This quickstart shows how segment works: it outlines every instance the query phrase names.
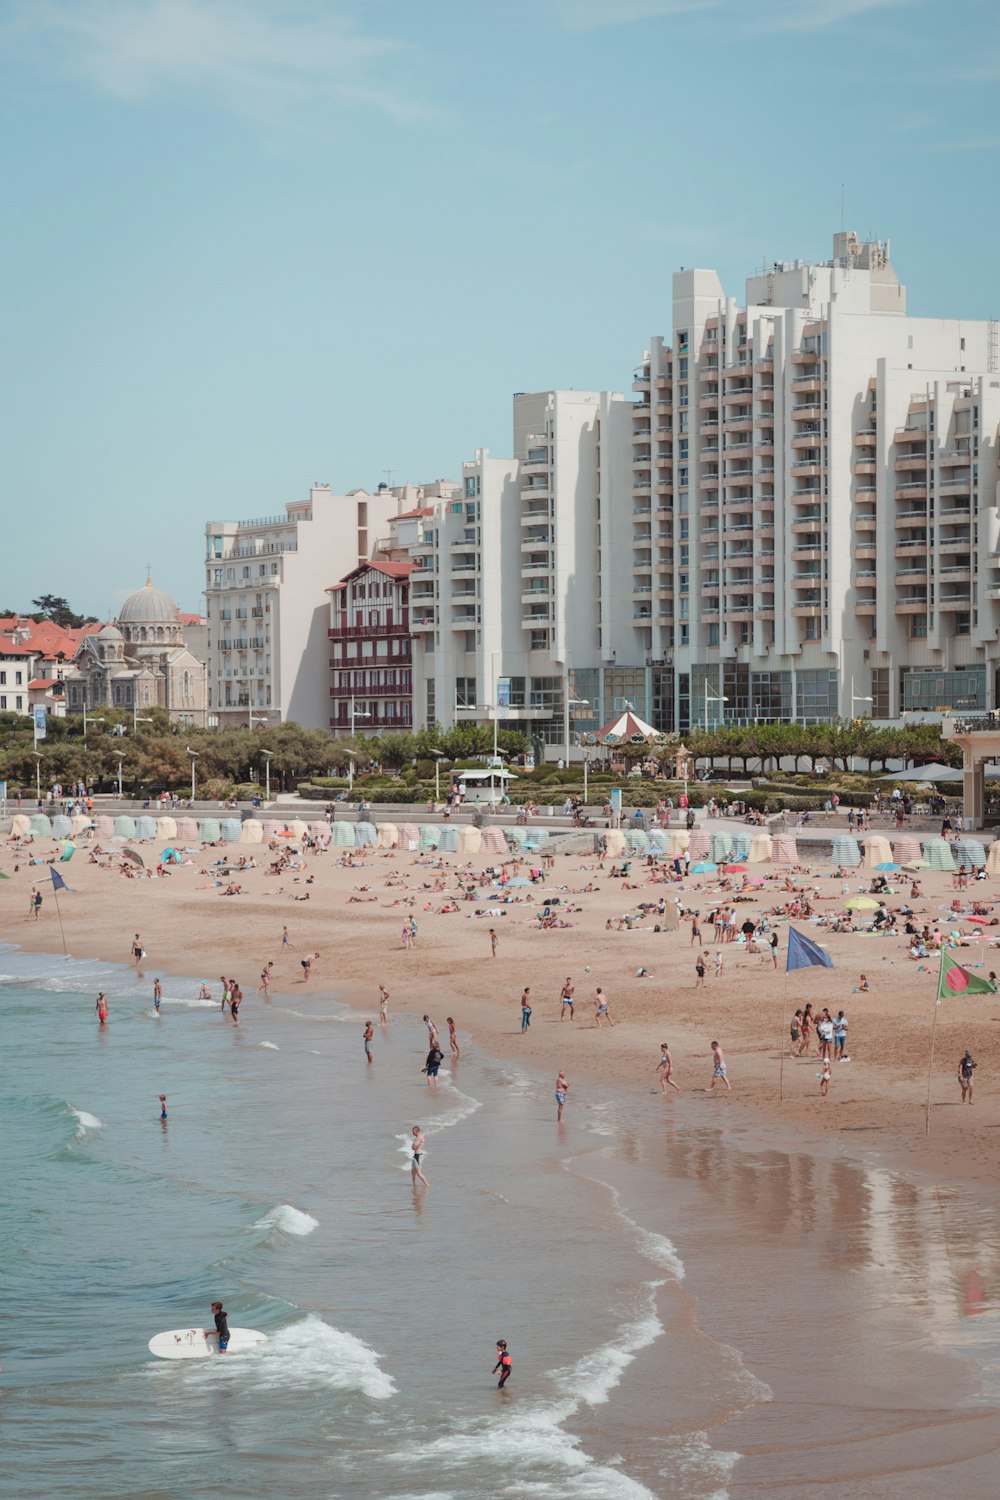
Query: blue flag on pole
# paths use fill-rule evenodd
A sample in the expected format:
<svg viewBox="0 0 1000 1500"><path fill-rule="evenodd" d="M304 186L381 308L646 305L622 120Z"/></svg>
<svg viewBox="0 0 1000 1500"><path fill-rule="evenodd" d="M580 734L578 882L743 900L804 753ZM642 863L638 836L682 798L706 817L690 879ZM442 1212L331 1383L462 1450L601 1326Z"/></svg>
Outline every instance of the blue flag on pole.
<svg viewBox="0 0 1000 1500"><path fill-rule="evenodd" d="M813 966L833 967L832 960L828 952L794 928L790 926L788 942L786 972Z"/></svg>
<svg viewBox="0 0 1000 1500"><path fill-rule="evenodd" d="M53 887L55 891L64 890L74 893L76 892L68 886L63 878L55 868L51 865L50 872Z"/></svg>

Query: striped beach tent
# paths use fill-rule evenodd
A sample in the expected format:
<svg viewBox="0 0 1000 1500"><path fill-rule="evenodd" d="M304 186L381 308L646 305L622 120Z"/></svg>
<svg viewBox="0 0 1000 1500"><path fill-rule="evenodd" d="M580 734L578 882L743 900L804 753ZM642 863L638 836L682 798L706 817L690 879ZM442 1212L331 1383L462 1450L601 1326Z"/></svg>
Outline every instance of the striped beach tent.
<svg viewBox="0 0 1000 1500"><path fill-rule="evenodd" d="M968 868L982 869L986 862L986 854L983 844L978 840L961 837L957 839L952 847L953 857L958 866L964 865Z"/></svg>
<svg viewBox="0 0 1000 1500"><path fill-rule="evenodd" d="M858 842L854 837L847 835L834 835L832 841L832 849L831 860L836 865L851 868L859 867L861 863L861 850Z"/></svg>
<svg viewBox="0 0 1000 1500"><path fill-rule="evenodd" d="M954 872L957 868L952 852L951 846L942 838L938 837L924 841L923 848L923 856L929 868L937 871Z"/></svg>

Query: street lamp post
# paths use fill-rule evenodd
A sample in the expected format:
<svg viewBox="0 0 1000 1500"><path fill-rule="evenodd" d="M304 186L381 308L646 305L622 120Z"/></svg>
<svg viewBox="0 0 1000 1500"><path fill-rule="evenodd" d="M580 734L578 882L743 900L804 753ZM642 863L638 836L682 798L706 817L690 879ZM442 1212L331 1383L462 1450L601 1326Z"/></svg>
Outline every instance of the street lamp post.
<svg viewBox="0 0 1000 1500"><path fill-rule="evenodd" d="M122 770L123 766L124 754L117 751L116 756L118 763L118 797L120 801L123 796L123 774Z"/></svg>
<svg viewBox="0 0 1000 1500"><path fill-rule="evenodd" d="M88 720L86 701L83 705L83 737L86 742L88 723L102 723L106 722L105 718L91 715Z"/></svg>
<svg viewBox="0 0 1000 1500"><path fill-rule="evenodd" d="M566 754L566 767L569 768L570 762L570 708L585 707L590 707L589 700L581 698L571 698L569 694L569 681L567 672L564 678L564 742Z"/></svg>
<svg viewBox="0 0 1000 1500"><path fill-rule="evenodd" d="M265 799L266 803L270 803L270 762L273 752L262 750L261 754L265 761L265 776L266 782Z"/></svg>
<svg viewBox="0 0 1000 1500"><path fill-rule="evenodd" d="M262 715L254 714L251 708L248 718L248 728L252 730L255 723L268 724L269 720L266 714Z"/></svg>
<svg viewBox="0 0 1000 1500"><path fill-rule="evenodd" d="M40 752L34 751L31 752L36 760L36 799L39 804L41 803L41 788L40 771L42 756Z"/></svg>
<svg viewBox="0 0 1000 1500"><path fill-rule="evenodd" d="M444 753L440 751L435 750L430 752L435 762L435 802L440 802L440 786L439 782L440 764L440 760L444 757Z"/></svg>
<svg viewBox="0 0 1000 1500"><path fill-rule="evenodd" d="M714 690L710 689L706 678L704 685L704 726L707 732L709 726L708 721L708 707L709 697L721 704L727 703L730 700L724 695L718 694Z"/></svg>
<svg viewBox="0 0 1000 1500"><path fill-rule="evenodd" d="M198 757L198 753L194 752L190 747L186 747L187 752L191 758L191 803L194 804L196 795L196 761Z"/></svg>
<svg viewBox="0 0 1000 1500"><path fill-rule="evenodd" d="M355 754L353 751L346 752L349 762L349 802L353 797L354 766Z"/></svg>
<svg viewBox="0 0 1000 1500"><path fill-rule="evenodd" d="M851 681L851 713L853 721L855 703L859 701L871 704L873 700L872 696L868 695L859 695L855 693L854 686L854 678L852 674L850 681ZM855 758L852 754L851 759L851 771L854 772L855 768Z"/></svg>
<svg viewBox="0 0 1000 1500"><path fill-rule="evenodd" d="M138 714L138 704L137 699L134 699L132 707L133 719L133 733L137 733L137 726L139 722L150 724L154 722L152 718L146 717L140 717Z"/></svg>
<svg viewBox="0 0 1000 1500"><path fill-rule="evenodd" d="M372 714L368 711L356 709L356 698L352 695L350 702L350 732L352 739L355 734L355 721L359 718L371 718Z"/></svg>

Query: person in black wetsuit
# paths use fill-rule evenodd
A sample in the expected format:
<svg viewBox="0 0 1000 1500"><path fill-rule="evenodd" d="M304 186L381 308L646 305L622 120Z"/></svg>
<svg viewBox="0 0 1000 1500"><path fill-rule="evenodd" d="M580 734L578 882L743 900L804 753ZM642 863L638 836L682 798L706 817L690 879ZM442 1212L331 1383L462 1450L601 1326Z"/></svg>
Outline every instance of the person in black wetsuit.
<svg viewBox="0 0 1000 1500"><path fill-rule="evenodd" d="M228 1316L221 1302L216 1301L211 1304L211 1309L214 1315L215 1329L219 1336L219 1353L226 1352L230 1338L230 1332L228 1322ZM214 1330L206 1330L207 1337Z"/></svg>
<svg viewBox="0 0 1000 1500"><path fill-rule="evenodd" d="M492 1373L501 1372L498 1384L498 1389L503 1389L510 1377L512 1369L512 1360L507 1348L506 1340L497 1340L497 1362Z"/></svg>

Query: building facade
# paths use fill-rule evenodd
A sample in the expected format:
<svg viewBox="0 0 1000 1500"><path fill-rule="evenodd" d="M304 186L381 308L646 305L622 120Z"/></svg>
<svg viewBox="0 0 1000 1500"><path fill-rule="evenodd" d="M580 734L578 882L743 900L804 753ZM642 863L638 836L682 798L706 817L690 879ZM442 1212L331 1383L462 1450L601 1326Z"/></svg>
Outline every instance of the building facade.
<svg viewBox="0 0 1000 1500"><path fill-rule="evenodd" d="M663 667L652 722L685 733L692 725L761 719L900 718L903 714L992 707L997 703L1000 561L997 510L997 431L1000 412L997 323L911 318L886 245L835 235L833 258L820 264L777 263L747 281L745 305L726 295L714 271L682 271L673 278L673 339L652 339L633 382L633 539L635 584L652 587L656 603L638 627L640 648Z"/></svg>
<svg viewBox="0 0 1000 1500"><path fill-rule="evenodd" d="M378 561L357 566L339 583L330 588L330 614L329 629L330 651L329 728L336 733L362 734L413 728L412 647L409 612L409 578L415 564L407 561Z"/></svg>
<svg viewBox="0 0 1000 1500"><path fill-rule="evenodd" d="M328 583L369 559L387 532L389 518L399 510L398 493L383 486L373 494L358 489L345 496L334 495L327 484L313 485L307 500L287 504L283 513L249 521L211 522L206 526L206 601L209 720L220 725L274 723L289 719L309 728L329 727Z"/></svg>

